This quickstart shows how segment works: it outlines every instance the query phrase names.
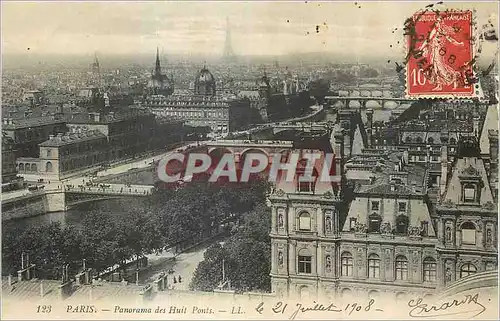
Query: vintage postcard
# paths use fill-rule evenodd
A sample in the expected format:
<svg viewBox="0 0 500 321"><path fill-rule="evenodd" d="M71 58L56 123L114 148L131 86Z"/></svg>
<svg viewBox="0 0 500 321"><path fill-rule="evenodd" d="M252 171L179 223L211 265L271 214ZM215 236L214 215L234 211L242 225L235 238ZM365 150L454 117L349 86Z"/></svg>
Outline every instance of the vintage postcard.
<svg viewBox="0 0 500 321"><path fill-rule="evenodd" d="M2 319L194 320L471 319L498 319L498 206L499 2L335 1L2 1L2 82L1 303Z"/></svg>

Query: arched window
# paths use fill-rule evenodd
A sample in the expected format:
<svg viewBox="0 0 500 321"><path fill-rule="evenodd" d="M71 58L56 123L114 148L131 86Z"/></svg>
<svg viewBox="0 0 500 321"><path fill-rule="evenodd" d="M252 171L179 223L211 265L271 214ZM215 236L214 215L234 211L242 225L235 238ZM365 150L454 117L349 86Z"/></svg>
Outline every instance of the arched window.
<svg viewBox="0 0 500 321"><path fill-rule="evenodd" d="M396 280L407 280L408 276L408 261L406 257L401 255L400 255L396 257L395 266L395 276Z"/></svg>
<svg viewBox="0 0 500 321"><path fill-rule="evenodd" d="M423 141L424 140L420 137L417 137L416 140L417 143L422 143Z"/></svg>
<svg viewBox="0 0 500 321"><path fill-rule="evenodd" d="M462 244L476 245L476 226L471 222L466 222L461 225Z"/></svg>
<svg viewBox="0 0 500 321"><path fill-rule="evenodd" d="M405 235L407 234L409 221L408 217L405 215L398 215L396 219L396 233L399 234Z"/></svg>
<svg viewBox="0 0 500 321"><path fill-rule="evenodd" d="M411 143L412 141L412 140L411 136L407 136L406 139L406 143Z"/></svg>
<svg viewBox="0 0 500 321"><path fill-rule="evenodd" d="M33 172L37 172L37 165L36 164L32 164L31 167L31 171Z"/></svg>
<svg viewBox="0 0 500 321"><path fill-rule="evenodd" d="M437 269L436 259L429 257L424 259L423 264L423 281L426 282L434 282L436 281Z"/></svg>
<svg viewBox="0 0 500 321"><path fill-rule="evenodd" d="M311 230L311 217L309 213L307 212L303 212L299 214L299 230Z"/></svg>
<svg viewBox="0 0 500 321"><path fill-rule="evenodd" d="M452 139L451 137L449 141L451 145L455 145L457 143L456 139L452 137Z"/></svg>
<svg viewBox="0 0 500 321"><path fill-rule="evenodd" d="M369 221L368 232L379 232L381 223L381 219L380 215L374 213L370 215L369 216Z"/></svg>
<svg viewBox="0 0 500 321"><path fill-rule="evenodd" d="M427 141L429 144L433 144L434 142L434 138L433 137L429 137Z"/></svg>
<svg viewBox="0 0 500 321"><path fill-rule="evenodd" d="M379 278L380 276L380 259L378 255L376 254L370 254L368 258L368 277L371 278Z"/></svg>
<svg viewBox="0 0 500 321"><path fill-rule="evenodd" d="M53 167L51 162L47 162L46 165L46 172L51 172L53 171Z"/></svg>
<svg viewBox="0 0 500 321"><path fill-rule="evenodd" d="M352 276L353 274L353 257L351 253L349 252L343 252L341 255L341 276Z"/></svg>
<svg viewBox="0 0 500 321"><path fill-rule="evenodd" d="M26 169L25 168L24 163L19 163L19 171L22 172Z"/></svg>
<svg viewBox="0 0 500 321"><path fill-rule="evenodd" d="M477 271L477 269L475 265L470 263L465 263L467 264L462 265L460 272L460 278L463 278L476 273Z"/></svg>

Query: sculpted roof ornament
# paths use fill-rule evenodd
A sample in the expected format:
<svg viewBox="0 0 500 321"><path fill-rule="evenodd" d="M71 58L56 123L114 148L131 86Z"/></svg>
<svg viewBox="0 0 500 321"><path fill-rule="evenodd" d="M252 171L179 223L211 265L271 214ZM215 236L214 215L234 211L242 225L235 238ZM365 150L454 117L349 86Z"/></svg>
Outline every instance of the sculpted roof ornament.
<svg viewBox="0 0 500 321"><path fill-rule="evenodd" d="M490 201L489 201L485 203L484 202L483 207L486 209L491 210L495 209L495 205Z"/></svg>
<svg viewBox="0 0 500 321"><path fill-rule="evenodd" d="M367 228L366 224L361 224L363 223L356 222L354 227L355 233L365 233L367 232Z"/></svg>
<svg viewBox="0 0 500 321"><path fill-rule="evenodd" d="M383 234L392 234L392 230L390 222L385 222L381 225L380 230L380 232Z"/></svg>
<svg viewBox="0 0 500 321"><path fill-rule="evenodd" d="M285 192L281 189L280 189L276 191L275 192L274 194L280 197L284 196L285 194Z"/></svg>
<svg viewBox="0 0 500 321"><path fill-rule="evenodd" d="M443 201L441 205L444 207L456 207L456 204L454 203L453 202L451 199L448 199L444 201L444 203Z"/></svg>
<svg viewBox="0 0 500 321"><path fill-rule="evenodd" d="M471 165L468 165L470 166L461 171L461 174L465 176L469 176L480 177L480 173L479 170L478 170Z"/></svg>
<svg viewBox="0 0 500 321"><path fill-rule="evenodd" d="M408 236L413 237L420 237L421 235L421 231L420 227L414 226L410 226L408 229Z"/></svg>
<svg viewBox="0 0 500 321"><path fill-rule="evenodd" d="M328 191L323 194L323 198L329 199L333 199L334 197L333 193L330 191Z"/></svg>

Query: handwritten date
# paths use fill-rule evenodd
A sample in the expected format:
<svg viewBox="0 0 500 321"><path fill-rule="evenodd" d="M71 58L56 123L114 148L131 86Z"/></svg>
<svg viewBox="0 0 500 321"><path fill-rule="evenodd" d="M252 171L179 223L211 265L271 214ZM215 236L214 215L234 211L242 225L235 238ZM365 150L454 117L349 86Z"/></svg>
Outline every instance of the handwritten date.
<svg viewBox="0 0 500 321"><path fill-rule="evenodd" d="M280 314L291 313L288 318L293 321L298 315L303 314L314 312L329 312L344 313L350 316L351 314L362 311L368 312L373 311L377 311L382 312L382 309L375 308L375 300L371 299L366 306L356 302L354 303L349 303L344 306L338 306L333 303L325 304L318 303L315 301L313 301L313 305L308 306L302 303L296 303L295 306L290 306L286 303L280 301L273 305L270 309L274 314ZM255 309L258 313L262 314L264 311L264 302L261 302Z"/></svg>

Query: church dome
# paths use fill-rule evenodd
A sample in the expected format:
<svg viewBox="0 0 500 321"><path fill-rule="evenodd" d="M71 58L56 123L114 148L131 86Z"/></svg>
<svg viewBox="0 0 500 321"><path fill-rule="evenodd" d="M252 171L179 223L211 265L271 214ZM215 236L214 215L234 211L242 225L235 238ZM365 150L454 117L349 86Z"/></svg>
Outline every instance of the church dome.
<svg viewBox="0 0 500 321"><path fill-rule="evenodd" d="M214 96L215 96L216 92L216 83L215 79L210 71L205 67L201 69L197 76L195 80L195 93L199 95Z"/></svg>
<svg viewBox="0 0 500 321"><path fill-rule="evenodd" d="M210 83L215 82L215 79L210 71L204 67L198 74L196 81L197 81L201 83Z"/></svg>

